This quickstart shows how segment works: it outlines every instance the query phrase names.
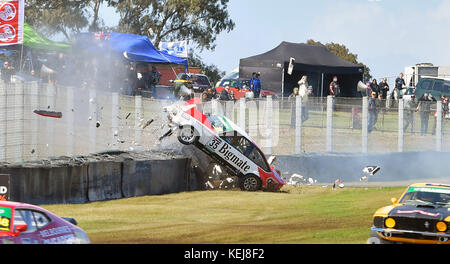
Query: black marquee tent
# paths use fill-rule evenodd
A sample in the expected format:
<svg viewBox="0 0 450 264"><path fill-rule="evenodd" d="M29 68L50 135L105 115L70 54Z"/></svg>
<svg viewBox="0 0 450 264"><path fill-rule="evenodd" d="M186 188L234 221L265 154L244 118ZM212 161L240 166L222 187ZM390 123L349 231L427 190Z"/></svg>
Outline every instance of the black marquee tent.
<svg viewBox="0 0 450 264"><path fill-rule="evenodd" d="M313 94L316 96L327 96L329 84L332 80L333 76L338 76L338 82L341 88L341 96L348 97L353 97L357 95L357 83L363 79L363 67L344 60L336 56L327 50L325 46L321 45L311 45L299 43L282 42L279 46L265 53L240 60L239 71L240 78L251 78L252 72L260 72L262 85L263 89L273 91L279 94L283 93L287 96L292 93L293 88L297 86L301 76L308 75L308 82L313 88ZM288 72L289 62L291 58L295 59L293 70L291 76Z"/></svg>

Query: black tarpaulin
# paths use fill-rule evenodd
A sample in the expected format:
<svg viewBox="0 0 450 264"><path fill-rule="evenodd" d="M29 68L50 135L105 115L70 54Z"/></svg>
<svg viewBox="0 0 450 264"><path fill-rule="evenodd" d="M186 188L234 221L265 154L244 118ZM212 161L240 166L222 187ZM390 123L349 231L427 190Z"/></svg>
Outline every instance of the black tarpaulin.
<svg viewBox="0 0 450 264"><path fill-rule="evenodd" d="M309 80L309 84L313 86L314 95L319 96L326 96L329 83L334 75L338 76L338 81L341 87L342 92L341 96L355 96L357 82L362 80L363 72L363 67L344 60L334 55L323 45L311 45L299 43L282 42L279 46L265 53L240 60L240 78L250 78L253 72L260 72L263 89L270 90L281 94L283 86L285 95L289 95L300 79L302 75L307 75ZM290 58L294 58L295 62L292 75L287 74Z"/></svg>

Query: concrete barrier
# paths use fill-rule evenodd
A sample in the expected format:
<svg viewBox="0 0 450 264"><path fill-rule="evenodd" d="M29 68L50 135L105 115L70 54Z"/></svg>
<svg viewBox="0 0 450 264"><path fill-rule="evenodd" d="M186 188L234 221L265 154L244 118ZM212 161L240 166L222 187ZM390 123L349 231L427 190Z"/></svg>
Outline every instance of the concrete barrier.
<svg viewBox="0 0 450 264"><path fill-rule="evenodd" d="M97 162L89 163L88 168L88 200L92 202L95 201L102 201L107 200L118 199L122 197L121 184L122 173L121 170L122 163L118 162L109 162Z"/></svg>
<svg viewBox="0 0 450 264"><path fill-rule="evenodd" d="M172 159L167 155L163 155L143 153L138 154L120 153L116 155L98 155L74 158L63 157L58 159L19 164L1 164L0 169L0 174L10 174L10 200L35 204L80 203L107 200L146 195L158 195L193 190L197 190L197 184L194 171L191 167L191 160L181 156L171 155Z"/></svg>

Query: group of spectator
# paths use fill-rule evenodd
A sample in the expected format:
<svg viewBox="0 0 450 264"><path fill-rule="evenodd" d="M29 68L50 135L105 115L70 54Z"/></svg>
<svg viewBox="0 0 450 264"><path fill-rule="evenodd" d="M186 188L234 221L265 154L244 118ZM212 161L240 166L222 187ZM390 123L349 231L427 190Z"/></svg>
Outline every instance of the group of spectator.
<svg viewBox="0 0 450 264"><path fill-rule="evenodd" d="M43 83L50 83L75 87L118 92L129 95L135 95L145 90L153 96L156 92L155 86L160 83L161 75L155 66L145 63L133 63L124 60L112 58L99 58L94 56L58 53L47 54L44 59L35 60L34 66L19 70L14 68L9 61L5 61L1 69L1 78L4 83L10 83L13 75L20 73L21 77L26 81L35 81Z"/></svg>

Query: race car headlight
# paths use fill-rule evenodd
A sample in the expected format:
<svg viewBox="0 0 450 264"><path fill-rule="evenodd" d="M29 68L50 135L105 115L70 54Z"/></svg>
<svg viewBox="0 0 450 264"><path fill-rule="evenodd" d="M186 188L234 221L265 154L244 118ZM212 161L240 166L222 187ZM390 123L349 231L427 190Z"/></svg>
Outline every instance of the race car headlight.
<svg viewBox="0 0 450 264"><path fill-rule="evenodd" d="M437 231L441 232L445 232L447 229L448 228L446 223L441 221L439 222L437 222L436 227Z"/></svg>
<svg viewBox="0 0 450 264"><path fill-rule="evenodd" d="M395 227L396 223L394 219L392 218L388 218L386 219L385 220L385 225L387 228L391 228Z"/></svg>

